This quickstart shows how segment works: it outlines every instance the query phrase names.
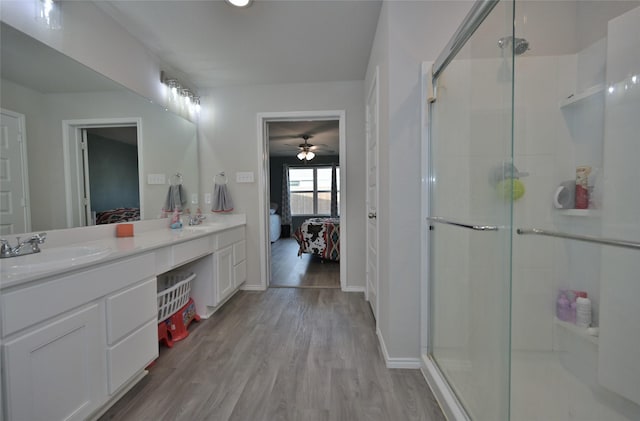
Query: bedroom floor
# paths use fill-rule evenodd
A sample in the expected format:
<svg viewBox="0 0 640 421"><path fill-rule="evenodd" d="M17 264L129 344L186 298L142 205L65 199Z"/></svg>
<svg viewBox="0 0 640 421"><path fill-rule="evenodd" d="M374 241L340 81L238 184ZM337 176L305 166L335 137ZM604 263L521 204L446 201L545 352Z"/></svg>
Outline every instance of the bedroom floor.
<svg viewBox="0 0 640 421"><path fill-rule="evenodd" d="M191 325L189 336L171 349L161 346L159 359L148 375L102 417L101 421L177 420L304 421L365 420L369 421L414 420L444 421L444 417L419 370L387 369L377 339L373 317L362 293L346 293L336 289L269 289L264 292L241 291L209 319Z"/></svg>
<svg viewBox="0 0 640 421"><path fill-rule="evenodd" d="M297 241L293 238L282 238L271 244L271 280L270 287L281 288L340 288L340 266L339 262L327 261L324 262L319 258L306 253L299 257L297 255L299 247Z"/></svg>

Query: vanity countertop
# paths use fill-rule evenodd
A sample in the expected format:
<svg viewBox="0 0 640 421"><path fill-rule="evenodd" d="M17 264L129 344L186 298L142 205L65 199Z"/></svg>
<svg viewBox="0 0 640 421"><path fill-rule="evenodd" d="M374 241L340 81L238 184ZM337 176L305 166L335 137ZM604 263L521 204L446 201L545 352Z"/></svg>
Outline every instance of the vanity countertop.
<svg viewBox="0 0 640 421"><path fill-rule="evenodd" d="M41 247L41 253L4 259L0 260L0 289L6 289L40 279L77 270L184 242L213 234L246 224L245 215L235 214L193 227L187 226L177 230L166 228L166 220L151 223L143 221L134 224L134 237L115 238L115 227L99 227L97 231L92 227L48 232L53 239L51 246L46 243ZM55 255L63 255L66 257L56 262ZM78 257L68 258L77 251ZM54 262L43 266L42 262ZM65 237L66 241L60 239Z"/></svg>

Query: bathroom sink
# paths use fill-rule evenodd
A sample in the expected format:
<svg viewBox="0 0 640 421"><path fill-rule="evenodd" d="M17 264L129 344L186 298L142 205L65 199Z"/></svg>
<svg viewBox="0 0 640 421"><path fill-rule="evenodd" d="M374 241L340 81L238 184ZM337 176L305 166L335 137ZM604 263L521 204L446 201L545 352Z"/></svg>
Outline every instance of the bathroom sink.
<svg viewBox="0 0 640 421"><path fill-rule="evenodd" d="M0 272L5 276L21 275L58 269L78 265L100 259L110 253L111 249L92 246L70 246L68 247L43 248L40 253L2 259L0 263Z"/></svg>
<svg viewBox="0 0 640 421"><path fill-rule="evenodd" d="M221 228L226 224L222 223L219 223L214 222L210 223L204 223L200 225L194 225L190 226L188 225L183 227L183 230L187 232L198 232L207 231L207 230L211 231L215 229Z"/></svg>

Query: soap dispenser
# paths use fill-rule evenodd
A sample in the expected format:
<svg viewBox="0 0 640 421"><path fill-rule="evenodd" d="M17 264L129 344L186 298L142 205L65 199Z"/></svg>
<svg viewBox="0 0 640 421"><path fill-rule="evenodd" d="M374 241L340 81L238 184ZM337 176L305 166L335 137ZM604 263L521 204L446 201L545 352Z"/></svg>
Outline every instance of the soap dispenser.
<svg viewBox="0 0 640 421"><path fill-rule="evenodd" d="M174 229L178 229L182 228L182 223L180 219L180 214L177 208L175 209L174 210L173 215L171 221L170 228Z"/></svg>

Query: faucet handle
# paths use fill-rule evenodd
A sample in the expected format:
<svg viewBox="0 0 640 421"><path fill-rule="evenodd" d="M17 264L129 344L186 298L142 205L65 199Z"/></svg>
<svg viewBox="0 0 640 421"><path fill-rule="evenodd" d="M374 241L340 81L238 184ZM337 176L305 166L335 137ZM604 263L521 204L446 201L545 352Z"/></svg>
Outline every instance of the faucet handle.
<svg viewBox="0 0 640 421"><path fill-rule="evenodd" d="M6 257L10 256L12 252L12 248L9 244L8 240L4 239L0 239L0 254L1 256Z"/></svg>
<svg viewBox="0 0 640 421"><path fill-rule="evenodd" d="M42 233L33 235L31 238L31 240L33 240L37 242L39 244L43 244L45 241L47 236L46 232L44 232Z"/></svg>

